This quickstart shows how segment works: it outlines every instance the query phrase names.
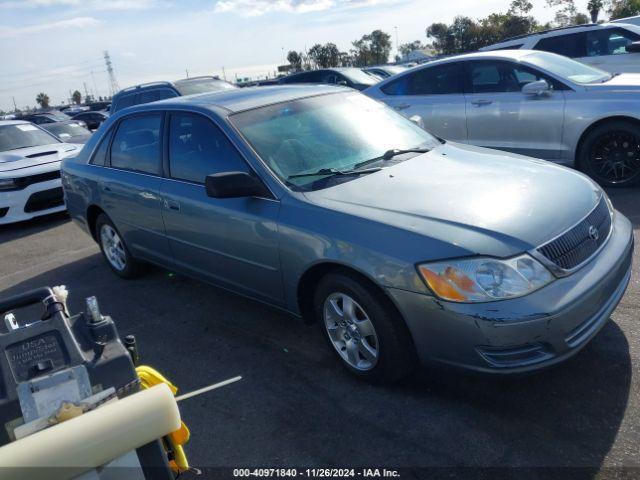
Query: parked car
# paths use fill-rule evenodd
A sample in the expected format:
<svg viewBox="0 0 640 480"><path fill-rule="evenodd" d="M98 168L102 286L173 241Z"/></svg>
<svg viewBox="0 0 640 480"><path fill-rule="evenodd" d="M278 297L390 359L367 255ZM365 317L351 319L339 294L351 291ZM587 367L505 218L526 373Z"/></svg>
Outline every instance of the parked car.
<svg viewBox="0 0 640 480"><path fill-rule="evenodd" d="M35 125L24 121L12 120L10 121L0 121L0 224L6 224L34 218L34 217L61 211L65 209L60 178L60 160L75 154L80 150L81 146L61 142L59 139Z"/></svg>
<svg viewBox="0 0 640 480"><path fill-rule="evenodd" d="M418 67L382 82L364 92L373 98L383 101L408 117L419 116L427 130L445 139L524 154L576 167L588 174L604 186L627 186L640 182L640 78L634 75L613 75L564 57L546 52L521 50L506 50L475 53L448 58Z"/></svg>
<svg viewBox="0 0 640 480"><path fill-rule="evenodd" d="M400 65L382 65L378 66L363 68L364 71L376 75L382 79L384 79L402 72L406 70L407 67Z"/></svg>
<svg viewBox="0 0 640 480"><path fill-rule="evenodd" d="M39 125L47 123L59 122L63 121L67 121L71 120L71 117L59 111L52 110L46 112L30 113L21 115L20 119L26 121Z"/></svg>
<svg viewBox="0 0 640 480"><path fill-rule="evenodd" d="M71 121L66 122L62 122L46 123L41 125L41 128L51 133L61 140L66 143L83 144L91 137L92 132L77 122Z"/></svg>
<svg viewBox="0 0 640 480"><path fill-rule="evenodd" d="M73 105L71 106L65 107L60 109L60 112L71 117L81 112L88 111L90 107L78 105Z"/></svg>
<svg viewBox="0 0 640 480"><path fill-rule="evenodd" d="M512 38L496 44L479 49L483 51L489 51L509 49L540 50L563 55L589 65L602 69L611 73L640 73L640 31L640 27L635 25L615 23L604 23L602 24L587 24L560 28Z"/></svg>
<svg viewBox="0 0 640 480"><path fill-rule="evenodd" d="M173 82L156 82L139 85L127 88L119 92L113 97L110 112L112 114L124 108L135 105L152 102L164 99L188 95L203 93L236 89L236 86L219 78L210 76L202 76L184 79Z"/></svg>
<svg viewBox="0 0 640 480"><path fill-rule="evenodd" d="M398 379L410 372L416 358L426 363L434 361L486 372L524 372L557 363L575 354L603 327L625 290L630 277L634 233L630 222L613 208L605 193L589 177L556 165L503 152L440 141L388 107L350 89L331 86L274 86L166 100L129 109L111 117L78 154L63 163L65 196L71 217L98 242L109 267L124 279L138 274L141 261L149 261L277 306L318 325L342 364L355 375L377 381Z"/></svg>
<svg viewBox="0 0 640 480"><path fill-rule="evenodd" d="M87 104L87 108L88 107L90 111L97 111L108 112L110 108L111 102L112 101L97 101L99 102L94 102Z"/></svg>
<svg viewBox="0 0 640 480"><path fill-rule="evenodd" d="M322 69L297 73L284 77L279 80L279 84L298 84L302 83L321 84L329 84L347 86L357 90L363 90L377 83L379 79L367 74L358 68L345 67L343 68Z"/></svg>
<svg viewBox="0 0 640 480"><path fill-rule="evenodd" d="M96 130L109 116L108 112L96 111L85 111L72 116L73 120L85 122L86 128L90 130Z"/></svg>

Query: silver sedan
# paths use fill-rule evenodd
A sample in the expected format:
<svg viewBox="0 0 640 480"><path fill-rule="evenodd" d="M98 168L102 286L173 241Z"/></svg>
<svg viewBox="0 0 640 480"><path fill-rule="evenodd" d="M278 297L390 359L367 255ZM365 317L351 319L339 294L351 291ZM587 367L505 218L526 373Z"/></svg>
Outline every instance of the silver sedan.
<svg viewBox="0 0 640 480"><path fill-rule="evenodd" d="M364 93L386 103L408 117L419 116L427 130L445 139L509 151L573 166L587 173L604 186L626 186L640 182L640 74L611 74L552 53L526 50L504 50L475 53L448 58L408 70L367 89Z"/></svg>

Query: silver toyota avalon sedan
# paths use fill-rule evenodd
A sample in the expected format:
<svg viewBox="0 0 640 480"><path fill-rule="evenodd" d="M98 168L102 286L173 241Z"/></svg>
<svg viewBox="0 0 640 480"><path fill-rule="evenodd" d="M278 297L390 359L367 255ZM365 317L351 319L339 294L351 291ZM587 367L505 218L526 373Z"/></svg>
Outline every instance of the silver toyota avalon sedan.
<svg viewBox="0 0 640 480"><path fill-rule="evenodd" d="M62 176L68 210L74 220L97 241L111 270L124 279L139 274L141 262L150 262L280 307L309 322L316 322L339 360L355 375L374 381L392 381L409 373L418 360L425 363L434 361L486 372L523 372L554 364L574 355L603 327L622 296L630 278L633 241L631 222L613 208L602 188L581 173L540 160L437 139L385 105L346 87L300 85L253 88L167 100L125 109L108 119L77 157L64 161Z"/></svg>
<svg viewBox="0 0 640 480"><path fill-rule="evenodd" d="M387 104L408 117L419 116L428 131L448 140L509 151L576 167L589 175L602 186L627 186L640 182L640 74L612 74L553 53L528 50L502 50L468 54L447 58L408 70L369 88L364 93Z"/></svg>

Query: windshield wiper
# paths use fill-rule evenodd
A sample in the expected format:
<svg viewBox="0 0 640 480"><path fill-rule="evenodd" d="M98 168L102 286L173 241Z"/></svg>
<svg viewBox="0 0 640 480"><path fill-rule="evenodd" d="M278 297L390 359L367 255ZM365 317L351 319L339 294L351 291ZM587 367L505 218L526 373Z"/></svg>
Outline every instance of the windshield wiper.
<svg viewBox="0 0 640 480"><path fill-rule="evenodd" d="M289 179L299 178L312 176L331 175L356 175L372 173L379 171L383 168L379 167L373 167L375 168L362 169L340 170L333 168L324 168L319 170L315 172L298 174L293 175L286 177Z"/></svg>
<svg viewBox="0 0 640 480"><path fill-rule="evenodd" d="M398 155L409 153L426 153L430 151L430 148L411 148L409 149L391 149L386 151L383 155L367 160L358 163L354 165L355 170L356 169L371 163L381 160L389 160Z"/></svg>

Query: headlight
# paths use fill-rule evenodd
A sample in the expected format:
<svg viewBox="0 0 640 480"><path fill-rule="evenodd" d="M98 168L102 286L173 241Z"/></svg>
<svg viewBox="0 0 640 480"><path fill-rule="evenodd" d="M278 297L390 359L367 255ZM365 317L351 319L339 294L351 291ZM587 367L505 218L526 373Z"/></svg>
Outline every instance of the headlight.
<svg viewBox="0 0 640 480"><path fill-rule="evenodd" d="M15 189L17 186L13 179L0 179L0 191L3 190L8 190Z"/></svg>
<svg viewBox="0 0 640 480"><path fill-rule="evenodd" d="M423 279L436 296L442 299L457 302L486 302L506 299L526 295L550 283L554 277L544 266L528 255L524 254L518 257L505 260L484 257L420 264L418 269Z"/></svg>

